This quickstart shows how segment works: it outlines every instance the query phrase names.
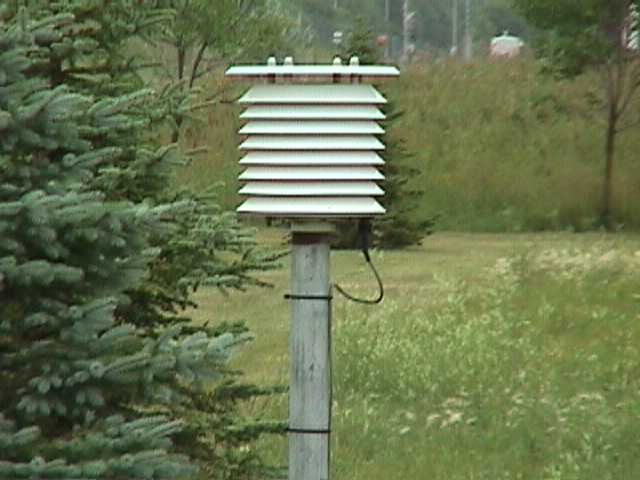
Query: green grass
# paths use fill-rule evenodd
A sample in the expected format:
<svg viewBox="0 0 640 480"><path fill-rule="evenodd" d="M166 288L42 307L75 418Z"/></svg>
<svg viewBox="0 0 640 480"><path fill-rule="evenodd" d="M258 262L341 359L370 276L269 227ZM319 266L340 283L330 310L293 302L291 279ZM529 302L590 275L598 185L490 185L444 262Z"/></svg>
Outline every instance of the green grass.
<svg viewBox="0 0 640 480"><path fill-rule="evenodd" d="M365 307L337 298L334 307L334 391L333 478L377 480L397 478L454 479L542 479L547 480L640 479L640 319L637 312L640 299L640 253L637 236L553 234L515 234L507 235L446 233L427 238L423 246L399 252L373 252L373 257L387 285L387 297L380 307ZM249 380L265 384L287 381L288 304L281 297L288 289L288 268L264 275L276 288L225 297L213 291L202 292L199 319L215 315L227 321L245 319L258 338L235 358L234 364L246 371ZM374 294L375 283L356 252L332 253L333 280L361 295ZM257 416L286 418L286 397L248 404L247 413ZM262 454L279 463L286 462L286 440L265 437L259 446ZM261 232L261 243L279 243L281 231Z"/></svg>
<svg viewBox="0 0 640 480"><path fill-rule="evenodd" d="M380 480L389 478L591 480L640 479L640 316L640 257L637 236L563 233L509 234L436 233L420 247L372 254L385 280L387 298L381 307L362 307L337 298L334 304L334 395L333 478ZM591 230L597 217L601 184L604 131L598 105L584 101L600 93L595 79L585 77L569 83L538 75L535 63L525 61L466 64L444 62L407 69L399 81L384 88L406 114L389 134L401 137L416 156L411 161L422 173L411 181L425 191L418 214L422 217L440 214L439 230L494 232ZM226 296L209 289L200 293L201 308L195 312L195 320L246 321L257 339L236 357L233 364L246 372L246 380L266 385L288 382L288 305L282 297L289 289L287 260L282 270L260 275L275 287ZM177 181L203 189L222 181L220 202L229 208L237 205L238 107L223 102L208 112L205 123L188 125L183 141L187 149L205 142L210 151L181 172ZM640 227L640 161L640 137L630 131L620 136L615 178L615 220L628 231ZM358 254L351 252L332 253L333 279L359 295L375 295L375 282ZM245 410L251 416L286 419L286 397L253 401ZM277 463L286 462L286 439L265 437L258 446L262 455ZM282 246L283 231L261 230L260 242ZM224 102L231 102L242 89L236 88L225 92Z"/></svg>

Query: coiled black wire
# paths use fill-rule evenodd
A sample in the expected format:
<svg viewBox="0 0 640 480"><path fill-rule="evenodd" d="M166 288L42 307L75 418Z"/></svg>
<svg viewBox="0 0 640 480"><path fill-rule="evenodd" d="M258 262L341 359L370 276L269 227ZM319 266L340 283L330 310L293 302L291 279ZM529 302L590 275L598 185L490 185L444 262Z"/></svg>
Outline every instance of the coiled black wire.
<svg viewBox="0 0 640 480"><path fill-rule="evenodd" d="M338 285L334 283L334 288L342 295L349 300L357 303L374 305L372 304L378 304L384 299L384 288L382 280L377 270L373 264L370 257L369 250L372 234L371 223L367 220L360 220L358 227L358 238L362 253L367 263L373 272L377 282L378 283L379 293L377 297L373 299L364 299L356 297L348 293Z"/></svg>

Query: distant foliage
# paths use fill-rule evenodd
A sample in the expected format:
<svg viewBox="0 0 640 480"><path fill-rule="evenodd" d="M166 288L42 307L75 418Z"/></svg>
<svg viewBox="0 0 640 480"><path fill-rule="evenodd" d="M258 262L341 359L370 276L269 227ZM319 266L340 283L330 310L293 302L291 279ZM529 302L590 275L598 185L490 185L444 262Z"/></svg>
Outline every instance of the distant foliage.
<svg viewBox="0 0 640 480"><path fill-rule="evenodd" d="M384 156L387 162L384 169L385 179L381 184L385 194L381 201L387 212L382 218L374 220L374 245L383 248L399 248L420 243L424 237L433 233L439 215L430 216L420 211L422 199L425 193L420 182L421 176L426 174L415 165L416 161L415 156L408 149L398 130L397 122L404 113L396 109L396 103L390 100L386 109L387 119L384 123L385 130L388 132L385 138L386 148Z"/></svg>
<svg viewBox="0 0 640 480"><path fill-rule="evenodd" d="M428 216L439 215L438 230L513 232L551 230L585 231L597 228L602 188L604 140L603 124L598 120L604 112L598 73L590 72L570 82L539 74L539 64L526 57L513 61L483 62L467 65L454 61L405 69L399 80L390 84L392 96L405 113L398 121L408 148L418 154L410 164L423 171L422 182L424 191L418 211ZM613 203L616 228L636 230L640 227L640 191L634 187L640 180L635 153L640 147L640 137L630 129L620 135L617 162L613 175L614 182ZM629 112L640 112L636 97Z"/></svg>

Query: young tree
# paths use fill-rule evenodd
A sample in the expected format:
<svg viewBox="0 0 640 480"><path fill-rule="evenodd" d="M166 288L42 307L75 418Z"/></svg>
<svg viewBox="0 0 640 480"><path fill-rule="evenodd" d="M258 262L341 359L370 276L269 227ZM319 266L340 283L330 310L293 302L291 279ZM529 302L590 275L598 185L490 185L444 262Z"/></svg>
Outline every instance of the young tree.
<svg viewBox="0 0 640 480"><path fill-rule="evenodd" d="M199 79L221 67L230 61L265 61L269 54L289 54L300 26L292 19L277 0L158 0L157 5L173 12L171 21L163 23L162 27L151 36L144 38L148 45L160 52L167 51L164 62L170 80L177 83L178 88L187 92L191 92ZM175 124L172 134L172 141L177 142L180 136L180 127L189 116L189 111L184 111L175 116ZM206 102L212 100L220 92L214 92L206 95Z"/></svg>
<svg viewBox="0 0 640 480"><path fill-rule="evenodd" d="M605 111L606 125L604 135L604 161L602 195L600 209L600 224L609 230L614 227L614 217L612 207L614 171L616 156L616 141L619 133L639 123L640 119L637 115L633 119L632 105L640 87L640 50L630 42L639 25L633 14L640 6L639 0L586 0L579 2L568 0L514 0L515 4L530 22L544 32L539 44L539 54L553 72L566 77L574 77L588 71L597 71L602 82L601 89Z"/></svg>
<svg viewBox="0 0 640 480"><path fill-rule="evenodd" d="M296 25L286 14L276 0L217 0L213 2L209 0L159 0L158 5L174 12L171 21L165 24L158 34L147 39L152 45L169 46L174 57L175 78L180 81L184 80L189 87L193 87L196 81L204 75L211 72L216 60L225 61L242 57L242 61L264 60L269 53L290 45L288 43L295 31Z"/></svg>
<svg viewBox="0 0 640 480"><path fill-rule="evenodd" d="M402 115L391 101L386 106L387 120L383 123L387 133L385 137L386 147L384 154L386 164L384 168L385 178L381 185L386 194L380 201L387 211L383 218L373 222L373 245L383 248L399 248L419 243L424 236L431 233L435 219L420 218L417 202L423 193L417 186L411 185L410 179L415 177L420 173L406 162L413 156L407 150L394 128L397 121ZM380 50L374 43L373 35L365 20L360 17L355 22L347 37L341 53L346 60L353 55L358 56L362 64L370 64L379 62ZM357 227L351 223L339 226L340 237L336 243L337 247L353 247L357 242Z"/></svg>

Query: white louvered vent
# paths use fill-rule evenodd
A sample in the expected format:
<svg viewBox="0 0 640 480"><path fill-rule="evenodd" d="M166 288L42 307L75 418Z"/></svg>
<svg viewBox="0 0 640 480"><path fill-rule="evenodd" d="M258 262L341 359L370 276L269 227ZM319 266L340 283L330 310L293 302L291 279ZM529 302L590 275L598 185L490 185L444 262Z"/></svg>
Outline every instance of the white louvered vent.
<svg viewBox="0 0 640 480"><path fill-rule="evenodd" d="M231 67L227 72L228 76L249 79L267 79L270 83L253 86L238 102L246 108L240 117L245 122L239 132L244 138L239 147L243 154L240 164L246 168L239 177L243 185L239 193L247 198L237 210L241 213L262 216L292 218L336 218L369 217L383 214L385 210L377 201L384 193L378 184L384 177L378 169L384 162L379 154L385 148L379 137L385 131L377 122L385 118L380 108L387 101L374 87L360 82L371 78L394 77L400 74L394 66L359 66L355 58L347 67L337 62L329 66L289 65L275 65L272 58L266 66ZM278 83L279 78L288 83ZM351 83L340 83L343 79Z"/></svg>

